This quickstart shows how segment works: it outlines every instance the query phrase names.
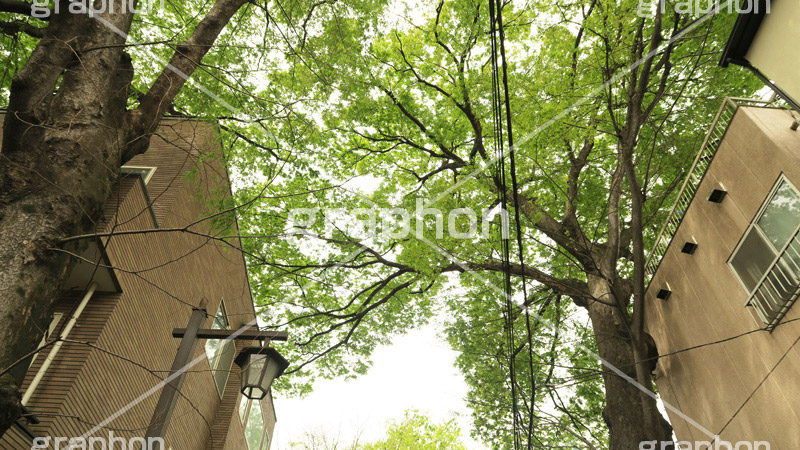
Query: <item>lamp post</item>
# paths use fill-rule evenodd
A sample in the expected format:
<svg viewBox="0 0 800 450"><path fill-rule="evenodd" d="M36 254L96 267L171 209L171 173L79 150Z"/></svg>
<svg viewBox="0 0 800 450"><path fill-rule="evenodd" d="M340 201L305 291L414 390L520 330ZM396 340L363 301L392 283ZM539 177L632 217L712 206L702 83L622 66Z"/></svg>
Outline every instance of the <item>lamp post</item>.
<svg viewBox="0 0 800 450"><path fill-rule="evenodd" d="M255 400L260 400L264 398L269 390L272 383L276 378L280 377L285 370L290 364L278 351L273 348L265 346L261 348L255 347L244 348L235 361L242 369L241 386L241 391L247 398Z"/></svg>
<svg viewBox="0 0 800 450"><path fill-rule="evenodd" d="M241 392L245 393L246 383L256 383L247 385L249 395L260 395L259 399L264 397L275 378L279 377L289 364L276 350L268 346L269 340L285 341L289 338L287 331L262 331L255 327L237 330L207 329L200 328L208 315L206 309L207 299L203 297L199 306L194 308L186 328L174 328L172 334L174 338L181 338L181 342L171 368L169 375L166 379L145 436L145 443L153 442L156 446L151 450L161 450L158 438L164 438L182 386L187 372L194 364L192 360L199 339L254 340L263 340L266 345L262 348L245 348L236 359L237 363L243 369Z"/></svg>

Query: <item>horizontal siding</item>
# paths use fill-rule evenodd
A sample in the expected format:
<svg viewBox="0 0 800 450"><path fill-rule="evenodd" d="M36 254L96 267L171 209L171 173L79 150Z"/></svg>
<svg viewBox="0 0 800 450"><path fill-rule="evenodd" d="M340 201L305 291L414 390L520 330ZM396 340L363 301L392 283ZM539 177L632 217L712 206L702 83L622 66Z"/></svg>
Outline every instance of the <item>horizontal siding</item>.
<svg viewBox="0 0 800 450"><path fill-rule="evenodd" d="M167 375L180 341L171 336L172 328L185 327L194 306L205 296L208 300L208 317L204 325L208 328L221 300L225 301L232 326L236 328L252 320L254 315L244 260L240 252L223 243L187 233L160 232L144 234L117 235L104 239L109 259L120 282L122 294L95 294L70 338L89 341L105 351L78 344L66 344L31 402L31 409L41 416L42 423L35 428L37 435L79 436L152 388ZM156 165L158 169L147 186L161 228L182 227L202 217L207 207L199 201L201 197L228 190L224 165L209 156L220 151L210 124L169 119L153 140L149 151L131 160L130 165ZM232 450L244 448L234 433L242 433L237 410L239 376L231 375L222 402L218 396L201 341L194 352L200 362L189 370L182 392L186 397L178 400L166 438L173 450L217 448L217 442ZM153 230L153 226L145 196L138 179L122 179L116 189L118 193L107 206L106 215L99 229L113 231ZM98 435L107 435L110 428L116 436L143 436L158 397L157 392L115 417ZM57 311L66 311L78 300L74 294L60 301ZM13 443L11 433L0 439L0 449L22 448ZM198 169L191 181L184 176L195 165ZM200 223L197 230L209 232L207 224ZM35 366L28 374L28 381L33 375Z"/></svg>

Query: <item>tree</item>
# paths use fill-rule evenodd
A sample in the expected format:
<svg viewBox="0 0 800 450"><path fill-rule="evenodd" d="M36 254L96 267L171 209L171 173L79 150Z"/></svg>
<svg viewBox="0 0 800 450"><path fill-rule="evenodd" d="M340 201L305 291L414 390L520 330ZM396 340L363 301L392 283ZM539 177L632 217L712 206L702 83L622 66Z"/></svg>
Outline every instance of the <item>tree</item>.
<svg viewBox="0 0 800 450"><path fill-rule="evenodd" d="M117 2L116 12L107 12L95 18L67 11L67 2L56 1L43 28L37 28L40 39L11 83L4 127L0 173L0 261L4 262L0 282L0 310L4 323L0 336L0 366L7 367L23 356L34 350L51 315L51 305L57 296L68 265L66 254L51 251L65 235L91 233L121 165L135 155L144 151L160 119L227 23L246 1L242 0L220 0L215 3L188 38L179 45L169 63L142 98L136 108L128 109L128 94L133 76L132 61L125 51L125 42L134 17L133 12L122 12L122 2ZM19 417L20 385L26 368L21 363L0 379L0 434ZM20 2L3 2L1 11L31 15L31 5Z"/></svg>
<svg viewBox="0 0 800 450"><path fill-rule="evenodd" d="M35 349L50 321L52 304L59 294L61 283L70 266L65 237L92 234L122 166L134 156L146 150L162 116L167 112L228 118L223 127L255 148L250 157L263 151L269 159L278 151L262 143L274 141L265 135L264 121L278 113L285 103L273 101L261 80L242 69L256 70L282 59L299 40L314 49L319 38L343 23L330 17L338 14L350 20L363 20L354 9L340 5L334 14L332 2L291 1L278 17L272 17L264 2L241 0L218 0L209 6L195 2L159 2L162 9L138 11L122 0L102 2L54 0L47 7L18 0L0 0L0 35L5 71L2 75L3 94L7 94L0 165L0 314L4 323L0 329L0 435L20 416L20 391L26 365L22 363ZM298 38L272 42L268 40L284 31L285 26ZM357 3L369 23L371 3ZM245 137L240 130L261 130L259 137ZM184 86L194 74L199 83L185 92ZM264 36L264 43L252 42L260 33ZM321 14L325 19L319 27L314 24ZM152 40L151 35L162 36L163 40ZM223 31L231 23L234 31ZM143 55L137 60L129 52Z"/></svg>
<svg viewBox="0 0 800 450"><path fill-rule="evenodd" d="M454 420L441 423L435 423L427 416L417 411L407 411L402 421L390 424L386 439L363 446L363 450L467 450L461 442L461 431Z"/></svg>
<svg viewBox="0 0 800 450"><path fill-rule="evenodd" d="M508 79L513 130L518 139L515 151L520 189L517 197L500 182L492 164L499 136L493 120L487 4L479 1L442 1L352 50L340 82L319 93L321 107L313 112L325 120L309 144L328 151L304 158L303 194L263 203L248 224L261 232L286 233L293 218L301 227L296 237L251 243L257 295L275 318L280 310L299 338L294 359L316 364L315 369L333 375L365 371L370 351L389 336L425 321L439 308L454 316L449 338L456 348L477 353L484 360L465 353L459 363L473 386L480 435L498 448L510 448L513 434L522 434L527 448L570 440L588 449L605 443L597 434L605 427L610 449L635 449L641 440L671 440L672 428L657 410L651 374L658 351L645 330L645 253L720 101L727 94L748 92L754 84L715 67L730 21L720 17L697 18L671 12L638 18L636 1L590 1L501 3L509 65ZM416 215L418 199L447 213L464 207L480 213L494 210L502 195L520 214L526 265L511 264L517 292L521 277L534 287L510 314L516 336L509 344L503 323L502 264L498 220L486 220L490 234L464 239L447 233L434 237L437 221ZM563 336L544 324L569 315L588 318L588 325L576 324ZM496 369L509 360L517 361L513 383ZM569 376L575 383L565 399L553 391ZM559 413L551 418L535 406L546 399ZM403 233L402 209L412 231L419 226L429 234ZM306 364L293 369L295 376L310 373ZM347 182L353 178L374 180L370 185ZM374 220L380 207L396 209ZM601 379L604 397L592 386ZM464 291L448 295L453 283ZM332 361L350 361L350 370ZM527 329L526 312L536 324ZM600 367L594 353L608 363ZM298 299L286 305L286 295Z"/></svg>
<svg viewBox="0 0 800 450"><path fill-rule="evenodd" d="M433 422L426 414L414 410L406 412L402 420L393 422L388 425L385 438L366 444L359 444L357 438L355 443L348 445L342 444L339 438L333 438L323 435L311 433L307 433L303 441L291 444L292 450L467 450L461 441L461 431L454 420L438 423Z"/></svg>
<svg viewBox="0 0 800 450"><path fill-rule="evenodd" d="M350 444L343 443L339 436L332 437L322 432L306 432L304 435L303 440L298 442L293 442L289 445L291 450L359 450L358 439L354 439L354 443Z"/></svg>

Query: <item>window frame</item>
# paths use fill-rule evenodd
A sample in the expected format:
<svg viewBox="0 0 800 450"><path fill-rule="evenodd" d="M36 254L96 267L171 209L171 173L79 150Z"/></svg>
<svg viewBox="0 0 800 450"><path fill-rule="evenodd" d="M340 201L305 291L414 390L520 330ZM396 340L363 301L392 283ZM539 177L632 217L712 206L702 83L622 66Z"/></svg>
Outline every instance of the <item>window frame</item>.
<svg viewBox="0 0 800 450"><path fill-rule="evenodd" d="M225 389L230 378L230 374L235 356L235 342L232 340L218 339L207 339L204 346L205 353L211 370L211 374L215 387L220 399L223 397ZM230 321L227 312L224 299L221 299L218 307L217 312L214 316L214 322L212 322L212 330L222 312L225 323L225 329L231 330ZM219 341L219 346L214 353L214 357L209 357L208 350L208 344L213 341ZM227 368L221 367L221 362L224 358L225 353L229 348L232 353L230 359L230 363ZM224 373L224 381L218 379L218 373Z"/></svg>
<svg viewBox="0 0 800 450"><path fill-rule="evenodd" d="M269 448L271 437L267 428L266 414L264 402L269 395L260 400L256 400L250 399L243 395L242 395L240 400L239 413L240 420L242 425L246 440L247 427L249 422L249 416L254 404L261 409L262 425L262 431L258 446L255 450L265 450ZM241 407L242 402L246 403L244 416L241 413ZM247 445L248 450L252 450Z"/></svg>
<svg viewBox="0 0 800 450"><path fill-rule="evenodd" d="M785 182L800 195L800 190L781 172L756 214L740 237L740 239L728 258L726 263L733 273L748 297L746 305L748 305L751 297L758 289L763 282L765 277L769 274L769 269L764 273L758 281L752 290L749 289L732 263L747 238L753 230L775 251L775 256L769 266L772 267L777 259L779 259L788 244L791 242L792 238L780 249L776 249L769 237L764 232L758 224L780 188Z"/></svg>
<svg viewBox="0 0 800 450"><path fill-rule="evenodd" d="M125 175L128 174L134 174L140 176L145 185L147 185L158 168L154 166L123 165L121 168L121 174Z"/></svg>

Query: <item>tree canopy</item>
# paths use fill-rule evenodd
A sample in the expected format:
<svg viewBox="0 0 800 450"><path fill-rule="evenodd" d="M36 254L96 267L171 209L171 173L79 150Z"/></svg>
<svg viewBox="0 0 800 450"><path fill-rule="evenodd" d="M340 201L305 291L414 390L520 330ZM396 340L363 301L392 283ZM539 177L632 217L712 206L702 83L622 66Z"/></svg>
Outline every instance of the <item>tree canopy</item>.
<svg viewBox="0 0 800 450"><path fill-rule="evenodd" d="M406 412L402 419L388 423L385 437L366 444L358 442L350 443L342 443L341 439L318 433L307 433L303 441L292 443L290 449L295 450L467 450L461 440L461 431L455 421L451 420L438 423L433 421L428 415L419 411L412 410Z"/></svg>
<svg viewBox="0 0 800 450"><path fill-rule="evenodd" d="M228 211L217 223L220 236L237 217L261 319L270 327L292 330L292 342L281 349L294 364L275 387L299 394L310 392L316 378L353 377L368 371L372 350L415 327L444 316L445 338L459 353L458 366L468 383L474 435L496 449L509 449L520 432L529 448L559 444L581 448L623 448L623 439L672 433L651 402L599 365L598 353L648 387L647 356L652 350L643 327L643 259L723 97L750 95L758 85L738 72L715 66L732 22L731 16L693 16L669 12L646 18L637 16L638 0L535 0L492 3L501 11L507 77L494 68L489 1L442 0L438 2L297 0L290 2L245 2L207 53L187 86L171 100L167 113L217 122L236 192ZM127 102L132 108L142 102L164 63L189 34L208 4L168 2L162 12L136 15L127 41L135 69ZM386 440L363 449L459 449L453 424L435 425L422 415L411 414L390 429ZM4 70L0 78L3 101L7 101L13 75L21 70L39 37L39 21L0 12L0 19L28 32L0 34ZM503 198L510 206L511 235L519 227L525 264L503 265ZM495 155L508 150L506 125L513 129L518 197L500 180ZM644 434L626 433L622 418L643 417ZM505 270L512 274L513 306L509 312L503 290ZM497 96L509 92L507 111ZM514 377L509 380L509 360L515 361ZM527 281L528 297L522 295L521 280Z"/></svg>
<svg viewBox="0 0 800 450"><path fill-rule="evenodd" d="M458 364L469 383L476 435L500 449L512 446L511 398L505 344L498 189L493 162L498 131L493 120L488 5L478 1L443 2L418 6L393 24L380 26L366 38L324 63L337 76L332 84L311 83L316 89L304 115L309 125L302 139L304 149L267 189L270 193L246 215L245 225L253 232L283 238L248 241L255 288L270 323L286 323L297 336L294 361L313 361L313 366L299 365L285 382L303 391L314 376L351 376L367 371L373 348L440 313L447 317L447 340L461 353ZM518 298L514 348L531 347L517 354L523 424L533 415L538 444L608 445L602 370L595 355L597 318L588 318L585 309L620 297L627 322L640 313L628 299L636 289L634 253L645 254L723 97L750 93L756 84L737 73L715 67L730 26L730 17L663 16L660 23L636 17L636 1L596 1L507 3L503 9L512 123L515 136L526 267L514 266L516 276L524 273L532 287L529 299ZM478 233L466 239L460 236L471 226L463 215L448 223L449 212L470 209L478 219ZM293 67L295 76L313 80L314 62ZM443 211L443 233L437 235L437 218L420 212L427 207ZM527 332L521 306L530 306L538 318ZM262 185L241 189L241 201L252 197ZM590 283L593 276L606 282L606 293ZM635 186L624 168L628 159ZM513 289L521 293L518 276Z"/></svg>

